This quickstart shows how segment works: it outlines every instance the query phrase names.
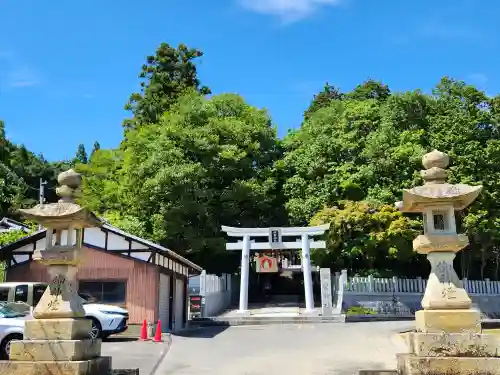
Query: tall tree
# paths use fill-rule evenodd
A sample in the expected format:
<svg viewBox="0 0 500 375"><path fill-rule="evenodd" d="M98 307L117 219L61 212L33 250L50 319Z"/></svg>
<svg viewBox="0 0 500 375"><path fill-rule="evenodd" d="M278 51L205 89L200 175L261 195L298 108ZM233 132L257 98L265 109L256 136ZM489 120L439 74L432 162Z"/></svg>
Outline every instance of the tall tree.
<svg viewBox="0 0 500 375"><path fill-rule="evenodd" d="M99 142L97 141L95 141L93 147L92 151L91 152L90 156L91 158L93 154L99 150L100 150L101 147Z"/></svg>
<svg viewBox="0 0 500 375"><path fill-rule="evenodd" d="M273 166L280 153L276 133L266 112L248 105L241 97L234 95L215 96L208 100L197 93L190 93L180 98L178 103L162 116L159 123L129 131L119 150L105 156L101 150L88 166L84 188L85 200L101 211L117 211L123 214L108 213L111 220L120 221L137 231L147 228L150 238L188 256L211 271L228 271L230 256L224 250L224 236L220 229L221 225L251 226L280 225L287 219L278 203L281 190L274 175ZM106 160L112 165L117 165L111 160L117 153L121 153L119 167L113 178L102 178L109 169L106 165ZM107 201L102 201L102 197L107 197ZM231 267L238 265L236 260Z"/></svg>
<svg viewBox="0 0 500 375"><path fill-rule="evenodd" d="M381 82L370 79L364 82L356 87L353 91L347 94L347 98L358 100L363 100L370 99L383 100L387 99L391 93L389 87Z"/></svg>
<svg viewBox="0 0 500 375"><path fill-rule="evenodd" d="M357 173L360 165L365 165L365 159L363 155L364 145L369 134L380 125L380 103L373 99L360 101L352 100L332 101L329 106L321 109L304 122L301 128L284 141L286 151L284 157L277 165L288 176L283 188L288 200L286 204L291 223L297 225L306 225L312 216L325 205L330 205L342 199L361 200L366 194L366 187L361 182Z"/></svg>
<svg viewBox="0 0 500 375"><path fill-rule="evenodd" d="M88 162L88 158L86 150L84 144L79 144L78 147L74 160L75 165L76 163L87 164Z"/></svg>
<svg viewBox="0 0 500 375"><path fill-rule="evenodd" d="M321 108L327 107L332 100L342 100L344 95L335 87L331 85L327 82L324 87L322 91L315 95L309 107L304 113L304 118L307 119L314 113Z"/></svg>
<svg viewBox="0 0 500 375"><path fill-rule="evenodd" d="M123 121L126 129L135 128L141 125L157 123L163 113L169 109L186 90L195 90L202 94L210 94L210 89L205 86L201 86L197 74L196 60L204 56L201 51L182 44L175 48L166 43L161 43L154 56L148 56L139 76L141 80L140 87L140 92L132 94L125 108L132 113L133 118Z"/></svg>

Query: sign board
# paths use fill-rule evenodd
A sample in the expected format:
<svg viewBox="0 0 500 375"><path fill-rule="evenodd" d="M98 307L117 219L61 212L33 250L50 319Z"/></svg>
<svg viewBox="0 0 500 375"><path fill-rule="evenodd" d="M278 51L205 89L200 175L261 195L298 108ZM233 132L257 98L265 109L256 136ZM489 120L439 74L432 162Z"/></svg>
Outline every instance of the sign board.
<svg viewBox="0 0 500 375"><path fill-rule="evenodd" d="M273 249L274 248L281 247L282 243L282 237L281 228L269 228L269 243Z"/></svg>
<svg viewBox="0 0 500 375"><path fill-rule="evenodd" d="M189 310L191 314L201 314L202 308L202 296L198 295L193 295L189 296Z"/></svg>
<svg viewBox="0 0 500 375"><path fill-rule="evenodd" d="M322 310L322 316L332 316L333 310L332 295L331 272L329 268L321 268L320 271L321 300Z"/></svg>
<svg viewBox="0 0 500 375"><path fill-rule="evenodd" d="M279 271L278 269L277 258L265 255L256 258L256 272L263 273L274 273Z"/></svg>

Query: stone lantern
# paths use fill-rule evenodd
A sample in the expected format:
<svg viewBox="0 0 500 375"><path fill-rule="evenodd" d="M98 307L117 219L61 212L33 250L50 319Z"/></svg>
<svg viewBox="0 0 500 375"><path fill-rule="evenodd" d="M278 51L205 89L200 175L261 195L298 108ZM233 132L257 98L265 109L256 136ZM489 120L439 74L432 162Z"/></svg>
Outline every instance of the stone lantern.
<svg viewBox="0 0 500 375"><path fill-rule="evenodd" d="M25 324L24 340L11 342L10 361L1 363L2 370L7 364L8 368L5 374L41 375L58 374L87 374L109 374L111 370L111 361L109 357L101 357L101 340L90 339L91 321L86 318L81 299L77 293L76 273L81 254L84 228L102 226L102 221L89 211L75 203L74 199L78 193L81 183L81 176L71 169L58 175L59 187L56 192L61 198L58 203L37 205L33 208L20 210L23 216L46 227L46 248L35 252L33 259L47 266L51 281L33 312L34 319L27 320Z"/></svg>
<svg viewBox="0 0 500 375"><path fill-rule="evenodd" d="M455 212L462 210L472 203L477 197L483 186L472 186L461 184L452 185L446 182L448 174L447 169L449 162L449 156L443 153L435 150L423 156L422 162L425 170L421 171L421 175L425 182L423 186L403 190L403 200L400 210L404 212L423 214L424 232L413 241L413 249L420 254L426 254L431 266L431 270L422 303L423 310L416 312L416 327L418 331L426 332L437 331L453 332L457 329L465 329L469 331L480 331L479 313L471 308L472 303L453 267L453 261L457 252L466 247L469 243L467 235L457 234Z"/></svg>
<svg viewBox="0 0 500 375"><path fill-rule="evenodd" d="M424 221L424 232L413 241L414 250L421 254L426 254L431 266L431 270L422 303L423 310L417 311L415 315L416 331L404 334L410 353L399 354L397 374L416 375L441 375L500 374L500 342L495 335L481 334L480 312L472 308L472 302L453 268L453 262L456 253L468 245L468 237L457 233L455 218L455 212L462 210L471 204L482 190L482 186L471 186L463 184L452 185L446 182L448 174L446 170L450 158L444 153L435 150L423 156L422 162L426 170L420 172L425 181L425 185L403 190L403 201L395 204L401 211L411 213L422 213Z"/></svg>

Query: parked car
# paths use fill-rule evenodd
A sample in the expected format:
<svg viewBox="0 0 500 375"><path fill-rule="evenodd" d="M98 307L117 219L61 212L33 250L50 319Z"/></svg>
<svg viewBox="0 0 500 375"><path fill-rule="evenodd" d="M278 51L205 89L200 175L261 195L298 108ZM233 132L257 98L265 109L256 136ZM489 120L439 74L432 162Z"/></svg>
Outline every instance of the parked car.
<svg viewBox="0 0 500 375"><path fill-rule="evenodd" d="M22 340L24 331L25 320L31 318L31 315L18 312L11 309L4 303L0 303L0 359L5 360L9 360L10 346L12 340Z"/></svg>
<svg viewBox="0 0 500 375"><path fill-rule="evenodd" d="M127 330L129 316L128 311L120 307L111 305L97 303L91 296L84 294L79 294L85 311L86 317L92 321L92 328L90 334L91 338L105 338L113 334L121 333ZM48 286L48 283L34 282L7 282L5 283L0 283L0 302L5 302L9 303L8 307L15 312L24 313L28 313L31 307L35 307Z"/></svg>

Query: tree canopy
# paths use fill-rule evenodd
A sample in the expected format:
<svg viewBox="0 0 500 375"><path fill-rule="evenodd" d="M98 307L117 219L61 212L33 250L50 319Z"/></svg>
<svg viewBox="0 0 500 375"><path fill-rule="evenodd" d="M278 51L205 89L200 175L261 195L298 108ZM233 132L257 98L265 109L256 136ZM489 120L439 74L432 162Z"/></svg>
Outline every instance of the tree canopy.
<svg viewBox="0 0 500 375"><path fill-rule="evenodd" d="M461 273L470 277L500 278L500 96L490 97L474 86L448 77L443 77L430 94L422 91L394 92L383 82L370 79L345 92L328 83L313 97L300 125L283 139L278 139L275 125L266 110L252 106L236 94L207 95L211 91L200 83L196 65L204 53L180 43L177 49L163 42L153 56L148 56L140 74L140 92L132 94L126 106L132 117L124 121L125 133L118 148L102 148L97 141L88 155L83 144L76 147L75 158L69 161L51 162L6 139L4 125L0 121L0 209L2 215L13 215L16 208L33 204L37 201L39 177L49 181L47 201L54 201L55 177L59 171L73 164L84 176L82 203L118 227L162 244L200 264L211 272L233 272L239 263L239 256L226 253L220 226L274 226L331 223L326 250L316 250L312 256L317 264L336 269L347 267L352 273L427 276L427 263L412 252L411 241L421 229L421 218L396 212L393 204L401 198L402 190L422 183L420 175L422 155L436 148L451 155L450 183L483 184L484 190L478 201L457 217L459 228L470 236L471 245L456 261Z"/></svg>

